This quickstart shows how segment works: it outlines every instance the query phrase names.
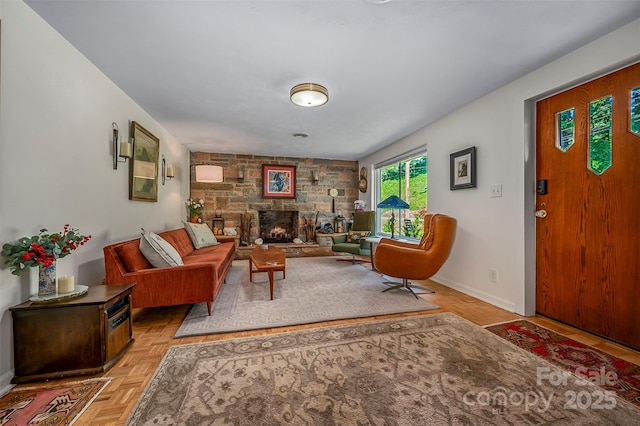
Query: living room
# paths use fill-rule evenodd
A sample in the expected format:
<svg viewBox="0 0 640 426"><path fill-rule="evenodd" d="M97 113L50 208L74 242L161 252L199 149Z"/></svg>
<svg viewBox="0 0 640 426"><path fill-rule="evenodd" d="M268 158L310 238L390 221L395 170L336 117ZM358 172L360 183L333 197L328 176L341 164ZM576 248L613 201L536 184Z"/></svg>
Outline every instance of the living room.
<svg viewBox="0 0 640 426"><path fill-rule="evenodd" d="M3 243L34 234L43 227L52 230L69 224L92 236L90 243L58 264L58 275L75 275L78 281L98 286L104 277L103 246L139 236L141 227L159 231L181 227L186 218L184 202L191 196L191 152L78 51L22 1L0 3L2 38L0 133L0 239ZM429 211L451 215L458 220L458 235L449 259L433 281L519 315L535 314L535 185L534 100L639 60L640 19L635 20L520 78L357 161L357 168L374 169L376 165L426 145L429 159ZM176 171L175 179L158 187L157 203L130 201L128 197L129 176L127 163L113 170L111 153L112 121L125 130L131 120L141 123L161 140L161 152ZM36 292L37 274L35 270L16 278L4 266L0 272L0 391L8 390L13 373L12 324L9 308L23 302ZM449 189L449 154L469 146L478 147L478 188L456 192ZM502 198L489 198L489 185L502 184ZM369 207L376 204L371 191L361 195ZM496 283L489 281L489 269L500 271Z"/></svg>

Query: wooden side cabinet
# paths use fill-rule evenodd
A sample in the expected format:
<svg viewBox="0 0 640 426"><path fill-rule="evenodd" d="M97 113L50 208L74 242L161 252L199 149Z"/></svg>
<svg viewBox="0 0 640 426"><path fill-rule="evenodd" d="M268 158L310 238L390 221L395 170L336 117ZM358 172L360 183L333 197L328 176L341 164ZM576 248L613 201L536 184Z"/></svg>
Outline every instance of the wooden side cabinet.
<svg viewBox="0 0 640 426"><path fill-rule="evenodd" d="M90 287L85 295L65 301L50 303L35 303L30 301L10 308L13 324L14 359L15 373L12 383L19 383L80 375L88 375L104 372L115 363L132 343L131 293L135 283L125 285L100 285Z"/></svg>

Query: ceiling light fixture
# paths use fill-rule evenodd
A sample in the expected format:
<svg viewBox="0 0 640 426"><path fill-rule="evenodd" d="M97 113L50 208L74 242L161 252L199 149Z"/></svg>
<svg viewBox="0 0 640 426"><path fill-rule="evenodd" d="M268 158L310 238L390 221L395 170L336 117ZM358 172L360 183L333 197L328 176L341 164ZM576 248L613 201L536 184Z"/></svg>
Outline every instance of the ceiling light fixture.
<svg viewBox="0 0 640 426"><path fill-rule="evenodd" d="M290 92L290 96L291 102L299 106L306 107L314 107L323 105L328 102L328 90L323 86L313 83L302 83L304 84L299 84L293 87Z"/></svg>

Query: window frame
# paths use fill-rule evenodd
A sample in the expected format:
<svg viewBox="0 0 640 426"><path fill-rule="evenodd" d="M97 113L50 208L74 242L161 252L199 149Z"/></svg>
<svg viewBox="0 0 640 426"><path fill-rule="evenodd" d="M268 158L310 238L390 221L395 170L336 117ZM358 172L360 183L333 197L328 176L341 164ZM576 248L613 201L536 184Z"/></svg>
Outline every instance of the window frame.
<svg viewBox="0 0 640 426"><path fill-rule="evenodd" d="M371 208L376 210L376 221L375 230L376 236L383 237L391 237L391 233L382 231L382 216L383 210L376 206L382 201L381 197L382 185L382 169L395 164L399 164L418 157L425 157L426 161L426 170L427 182L425 190L425 209L428 204L428 157L427 146L425 145L373 165L373 172L372 199L373 203ZM395 233L395 237L410 241L419 241L420 238L402 235L402 223L396 223L399 233ZM404 194L399 190L397 194L400 198L404 200Z"/></svg>

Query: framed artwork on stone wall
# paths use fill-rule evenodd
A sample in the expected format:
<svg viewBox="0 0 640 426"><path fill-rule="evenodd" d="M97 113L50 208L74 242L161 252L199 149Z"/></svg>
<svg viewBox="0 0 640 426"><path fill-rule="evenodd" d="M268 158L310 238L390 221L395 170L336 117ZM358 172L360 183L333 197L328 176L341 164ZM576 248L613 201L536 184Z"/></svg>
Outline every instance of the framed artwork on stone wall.
<svg viewBox="0 0 640 426"><path fill-rule="evenodd" d="M296 199L296 166L264 165L262 167L263 185L263 198Z"/></svg>

